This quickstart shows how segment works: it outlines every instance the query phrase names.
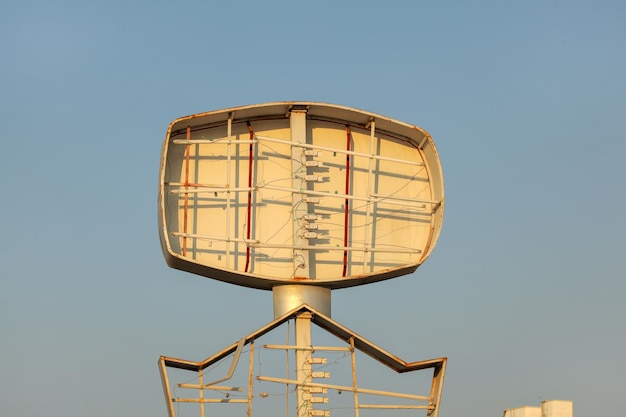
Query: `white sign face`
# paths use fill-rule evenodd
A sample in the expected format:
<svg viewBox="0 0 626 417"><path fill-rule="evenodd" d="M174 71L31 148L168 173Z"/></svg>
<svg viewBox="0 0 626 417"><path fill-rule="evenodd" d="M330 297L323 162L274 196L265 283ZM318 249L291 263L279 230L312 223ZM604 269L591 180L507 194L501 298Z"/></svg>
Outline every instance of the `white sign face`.
<svg viewBox="0 0 626 417"><path fill-rule="evenodd" d="M223 281L255 288L268 289L281 284L303 284L339 288L369 283L411 273L429 256L440 233L444 206L443 176L437 152L428 133L417 127L374 114L341 106L306 102L283 102L240 107L193 115L175 120L169 126L162 153L159 193L159 211L161 243L168 264L172 267Z"/></svg>

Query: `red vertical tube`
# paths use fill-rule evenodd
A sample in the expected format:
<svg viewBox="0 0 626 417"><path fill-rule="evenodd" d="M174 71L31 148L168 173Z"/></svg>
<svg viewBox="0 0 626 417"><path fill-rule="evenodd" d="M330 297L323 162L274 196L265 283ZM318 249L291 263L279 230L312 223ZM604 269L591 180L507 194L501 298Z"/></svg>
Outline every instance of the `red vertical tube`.
<svg viewBox="0 0 626 417"><path fill-rule="evenodd" d="M348 234L349 212L349 203L350 199L346 198L344 204L344 247L348 247ZM350 189L350 155L348 152L346 155L346 167L345 188L345 192L346 196L349 195ZM347 272L348 258L348 251L344 249L343 258L343 271L342 276L345 277ZM346 126L346 137L347 139L346 150L350 152L351 146L351 131L349 126Z"/></svg>
<svg viewBox="0 0 626 417"><path fill-rule="evenodd" d="M254 133L252 128L249 122L247 122L249 133L250 144L249 145L249 160L248 191L247 214L247 228L246 239L250 240L251 236L251 214L252 192L251 188L252 186L253 157L253 143ZM245 272L248 272L249 268L250 258L250 247L248 243L246 243L246 255Z"/></svg>
<svg viewBox="0 0 626 417"><path fill-rule="evenodd" d="M188 219L188 195L187 188L189 185L189 170L190 148L190 144L187 144L185 154L185 179L184 186L185 184L184 203L184 209L183 232L185 235L183 239L182 255L186 257L187 243ZM190 141L191 129L188 125L186 133L186 139Z"/></svg>

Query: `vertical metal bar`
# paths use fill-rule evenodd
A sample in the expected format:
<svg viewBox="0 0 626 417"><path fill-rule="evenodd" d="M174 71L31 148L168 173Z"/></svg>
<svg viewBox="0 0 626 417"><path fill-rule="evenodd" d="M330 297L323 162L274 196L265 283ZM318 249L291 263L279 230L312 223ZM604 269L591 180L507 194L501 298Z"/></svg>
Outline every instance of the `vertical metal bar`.
<svg viewBox="0 0 626 417"><path fill-rule="evenodd" d="M366 249L369 244L370 234L370 228L367 227L372 207L371 196L373 192L372 188L373 180L373 173L375 136L375 121L372 117L370 120L370 151L367 185L367 193L368 201L366 206L365 221L365 240L364 242ZM364 254L363 270L364 274L368 272L368 260L369 252L366 250ZM375 228L375 222L371 221L371 229Z"/></svg>
<svg viewBox="0 0 626 417"><path fill-rule="evenodd" d="M355 350L354 341L354 337L350 337L350 345L351 355L352 367L352 371L353 389L354 387L353 395L354 399L355 417L359 417L359 404L357 386L356 365Z"/></svg>
<svg viewBox="0 0 626 417"><path fill-rule="evenodd" d="M204 404L203 400L204 398L203 377L203 371L201 367L198 371L199 375L199 395L200 417L204 417Z"/></svg>
<svg viewBox="0 0 626 417"><path fill-rule="evenodd" d="M163 357L160 357L159 362L159 368L162 384L164 394L169 417L176 417L173 405L167 372L164 359Z"/></svg>
<svg viewBox="0 0 626 417"><path fill-rule="evenodd" d="M186 191L184 194L184 208L183 231L185 235L183 242L182 255L186 256L187 243L188 223L188 199L189 195ZM185 192L189 184L189 171L190 149L190 145L189 143L186 145L185 156ZM191 136L191 128L192 127L188 126L186 132L186 138L189 142Z"/></svg>
<svg viewBox="0 0 626 417"><path fill-rule="evenodd" d="M232 185L231 183L232 157L232 146L231 142L232 136L232 124L233 114L231 111L228 116L227 134L228 138L227 151L227 186L229 189ZM231 197L230 192L227 193L226 204L227 205L226 212L226 234L225 236L229 238L231 235ZM230 258L231 244L228 240L226 243L226 268L230 268Z"/></svg>
<svg viewBox="0 0 626 417"><path fill-rule="evenodd" d="M253 156L253 151L254 149L252 141L254 137L254 133L249 121L247 123L249 134L250 141L249 148L249 163L248 188L252 187ZM248 191L247 214L247 227L246 238L250 241L251 235L251 219L252 191L251 189ZM245 272L248 272L249 268L250 258L250 252L251 250L249 244L246 244L246 255Z"/></svg>
<svg viewBox="0 0 626 417"><path fill-rule="evenodd" d="M292 212L293 238L294 246L308 246L310 242L302 236L300 225L302 216L309 214L309 205L306 201L306 195L301 193L292 192ZM290 115L290 127L291 141L297 143L306 143L307 139L307 111L304 109L292 109ZM311 278L311 268L315 268L309 257L310 251L306 249L298 249L293 251L294 275L292 278ZM302 169L301 156L302 149L292 145L291 157L292 159L292 188L299 190L306 189L308 186L304 180L300 178L296 178L296 173Z"/></svg>
<svg viewBox="0 0 626 417"><path fill-rule="evenodd" d="M247 409L247 417L251 417L252 411L253 386L253 379L254 357L254 339L250 343L249 367L248 395L247 398L248 402Z"/></svg>
<svg viewBox="0 0 626 417"><path fill-rule="evenodd" d="M447 361L445 358L442 363L434 368L433 377L431 388L430 399L432 408L427 412L427 417L438 417L438 415L441 399L443 384L444 380Z"/></svg>
<svg viewBox="0 0 626 417"><path fill-rule="evenodd" d="M285 413L286 417L289 417L290 413L289 412L289 384L285 384ZM289 365L289 350L285 348L285 362L286 366L285 367L286 379L289 379L291 375L288 373L290 372ZM291 321L288 321L287 324L286 345L290 345L290 331Z"/></svg>
<svg viewBox="0 0 626 417"><path fill-rule="evenodd" d="M348 234L349 212L349 205L350 199L346 198L344 202L344 247L348 247ZM348 196L350 189L350 155L348 152L346 155L346 165L345 188L345 195ZM348 251L344 249L343 258L343 269L342 276L345 277L347 272L348 258ZM351 131L349 126L346 126L346 135L347 139L346 150L349 152L351 148Z"/></svg>
<svg viewBox="0 0 626 417"><path fill-rule="evenodd" d="M311 353L311 349L304 349L311 346L311 324L312 314L308 312L303 312L298 315L295 320L296 358L296 378L298 385L296 390L297 402L297 417L309 417L310 402L305 398L305 388L301 385L311 383L311 366L310 361Z"/></svg>

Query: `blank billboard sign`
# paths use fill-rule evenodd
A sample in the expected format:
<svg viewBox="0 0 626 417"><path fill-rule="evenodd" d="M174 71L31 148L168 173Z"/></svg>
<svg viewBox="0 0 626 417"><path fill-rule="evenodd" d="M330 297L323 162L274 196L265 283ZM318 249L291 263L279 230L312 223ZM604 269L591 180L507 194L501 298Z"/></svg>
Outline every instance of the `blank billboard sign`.
<svg viewBox="0 0 626 417"><path fill-rule="evenodd" d="M444 207L443 177L438 155L430 135L421 128L365 111L330 104L306 102L281 102L246 106L202 113L176 119L169 126L162 150L159 191L159 227L162 247L168 264L172 267L222 281L267 290L276 285L293 284L315 285L333 289L369 283L411 273L426 259L433 249L440 233Z"/></svg>

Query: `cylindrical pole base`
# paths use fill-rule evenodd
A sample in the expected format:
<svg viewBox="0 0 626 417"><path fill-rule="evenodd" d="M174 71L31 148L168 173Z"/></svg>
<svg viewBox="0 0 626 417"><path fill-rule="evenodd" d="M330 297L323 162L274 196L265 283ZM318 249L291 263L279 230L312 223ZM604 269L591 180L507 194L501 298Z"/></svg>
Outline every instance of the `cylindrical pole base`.
<svg viewBox="0 0 626 417"><path fill-rule="evenodd" d="M290 311L304 304L308 305L323 314L329 317L331 316L331 289L309 285L280 285L272 287L273 297L274 318L277 318Z"/></svg>

